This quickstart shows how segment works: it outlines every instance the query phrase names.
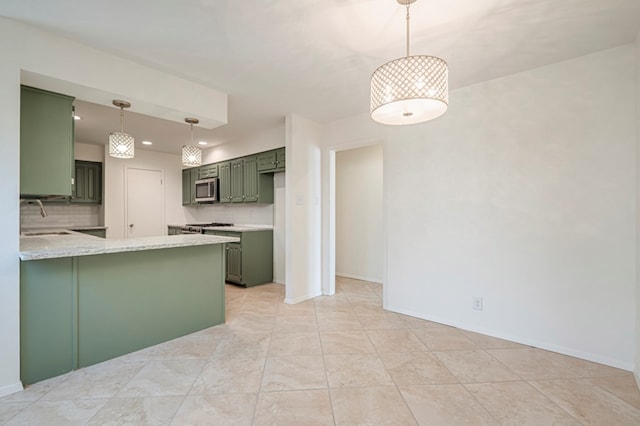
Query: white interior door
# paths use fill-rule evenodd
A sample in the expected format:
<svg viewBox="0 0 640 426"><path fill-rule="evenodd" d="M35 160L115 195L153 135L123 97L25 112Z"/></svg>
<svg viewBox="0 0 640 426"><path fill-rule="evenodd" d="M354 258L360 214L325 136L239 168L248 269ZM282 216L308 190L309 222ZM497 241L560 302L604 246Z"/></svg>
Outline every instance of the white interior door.
<svg viewBox="0 0 640 426"><path fill-rule="evenodd" d="M126 228L125 235L129 238L164 235L163 182L163 174L162 170L154 170L131 168L127 168L127 181Z"/></svg>

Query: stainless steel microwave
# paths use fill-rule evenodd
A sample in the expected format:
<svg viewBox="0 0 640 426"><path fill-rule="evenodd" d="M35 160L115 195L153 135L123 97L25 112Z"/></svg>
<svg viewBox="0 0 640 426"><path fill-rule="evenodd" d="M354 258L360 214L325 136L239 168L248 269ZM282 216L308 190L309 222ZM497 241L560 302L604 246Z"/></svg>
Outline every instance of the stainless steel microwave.
<svg viewBox="0 0 640 426"><path fill-rule="evenodd" d="M218 178L206 178L208 179L195 180L195 201L199 203L212 203L218 201Z"/></svg>

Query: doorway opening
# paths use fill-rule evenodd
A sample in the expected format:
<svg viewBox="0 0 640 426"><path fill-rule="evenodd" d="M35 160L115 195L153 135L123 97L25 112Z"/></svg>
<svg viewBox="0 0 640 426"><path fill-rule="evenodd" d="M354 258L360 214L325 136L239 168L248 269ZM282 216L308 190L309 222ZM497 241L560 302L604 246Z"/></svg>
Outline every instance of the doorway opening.
<svg viewBox="0 0 640 426"><path fill-rule="evenodd" d="M386 215L384 193L384 148L380 141L363 146L351 147L329 151L329 181L329 246L327 276L323 290L323 294L335 294L336 284L353 282L355 280L383 285L386 275Z"/></svg>

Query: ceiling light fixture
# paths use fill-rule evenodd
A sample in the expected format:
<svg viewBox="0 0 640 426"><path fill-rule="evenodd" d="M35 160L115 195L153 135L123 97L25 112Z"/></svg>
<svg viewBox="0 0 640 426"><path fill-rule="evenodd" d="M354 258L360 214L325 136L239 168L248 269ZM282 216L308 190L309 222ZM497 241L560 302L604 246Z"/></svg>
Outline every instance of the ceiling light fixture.
<svg viewBox="0 0 640 426"><path fill-rule="evenodd" d="M142 141L142 144L145 145L152 145L152 142L150 141L144 140L146 141Z"/></svg>
<svg viewBox="0 0 640 426"><path fill-rule="evenodd" d="M438 117L446 112L448 105L448 65L443 59L433 56L422 55L410 56L409 31L410 16L408 7L417 0L396 0L400 4L406 6L406 57L393 60L382 65L374 71L371 80L371 91L370 110L372 119L377 122L390 125L398 125L413 124L427 121Z"/></svg>
<svg viewBox="0 0 640 426"><path fill-rule="evenodd" d="M202 151L199 147L192 145L194 144L193 131L193 125L199 123L199 120L195 118L191 118L187 117L184 121L190 124L191 137L190 141L190 145L184 145L182 148L182 165L189 167L196 167L202 165Z"/></svg>
<svg viewBox="0 0 640 426"><path fill-rule="evenodd" d="M198 144L204 146L206 146L208 143L209 142L203 141L199 141Z"/></svg>
<svg viewBox="0 0 640 426"><path fill-rule="evenodd" d="M116 158L129 159L134 158L134 139L131 135L124 133L123 127L124 117L124 108L128 108L132 105L129 102L121 100L112 100L113 105L120 108L121 125L120 132L113 132L109 134L109 155Z"/></svg>

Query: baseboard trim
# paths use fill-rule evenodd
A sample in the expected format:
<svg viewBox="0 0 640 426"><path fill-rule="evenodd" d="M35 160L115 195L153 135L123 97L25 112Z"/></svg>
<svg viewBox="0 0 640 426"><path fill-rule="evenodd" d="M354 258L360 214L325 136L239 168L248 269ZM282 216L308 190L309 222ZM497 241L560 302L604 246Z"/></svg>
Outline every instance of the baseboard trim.
<svg viewBox="0 0 640 426"><path fill-rule="evenodd" d="M283 301L287 304L294 304L309 300L322 295L321 291L320 293L310 295L306 295L298 297L293 299L287 298Z"/></svg>
<svg viewBox="0 0 640 426"><path fill-rule="evenodd" d="M18 382L13 384L0 387L0 397L1 397L12 394L13 393L18 392L23 390L23 386L21 382Z"/></svg>
<svg viewBox="0 0 640 426"><path fill-rule="evenodd" d="M380 284L382 284L382 280L378 278L362 276L354 274L343 273L341 272L336 272L335 276L338 276L346 278L353 279L370 282Z"/></svg>
<svg viewBox="0 0 640 426"><path fill-rule="evenodd" d="M489 329L484 328L443 318L419 314L408 310L402 309L384 304L383 308L390 311L419 318L454 327L518 343L582 359L618 368L632 372L633 370L633 364L625 361L582 351L571 348L520 336L516 336Z"/></svg>

